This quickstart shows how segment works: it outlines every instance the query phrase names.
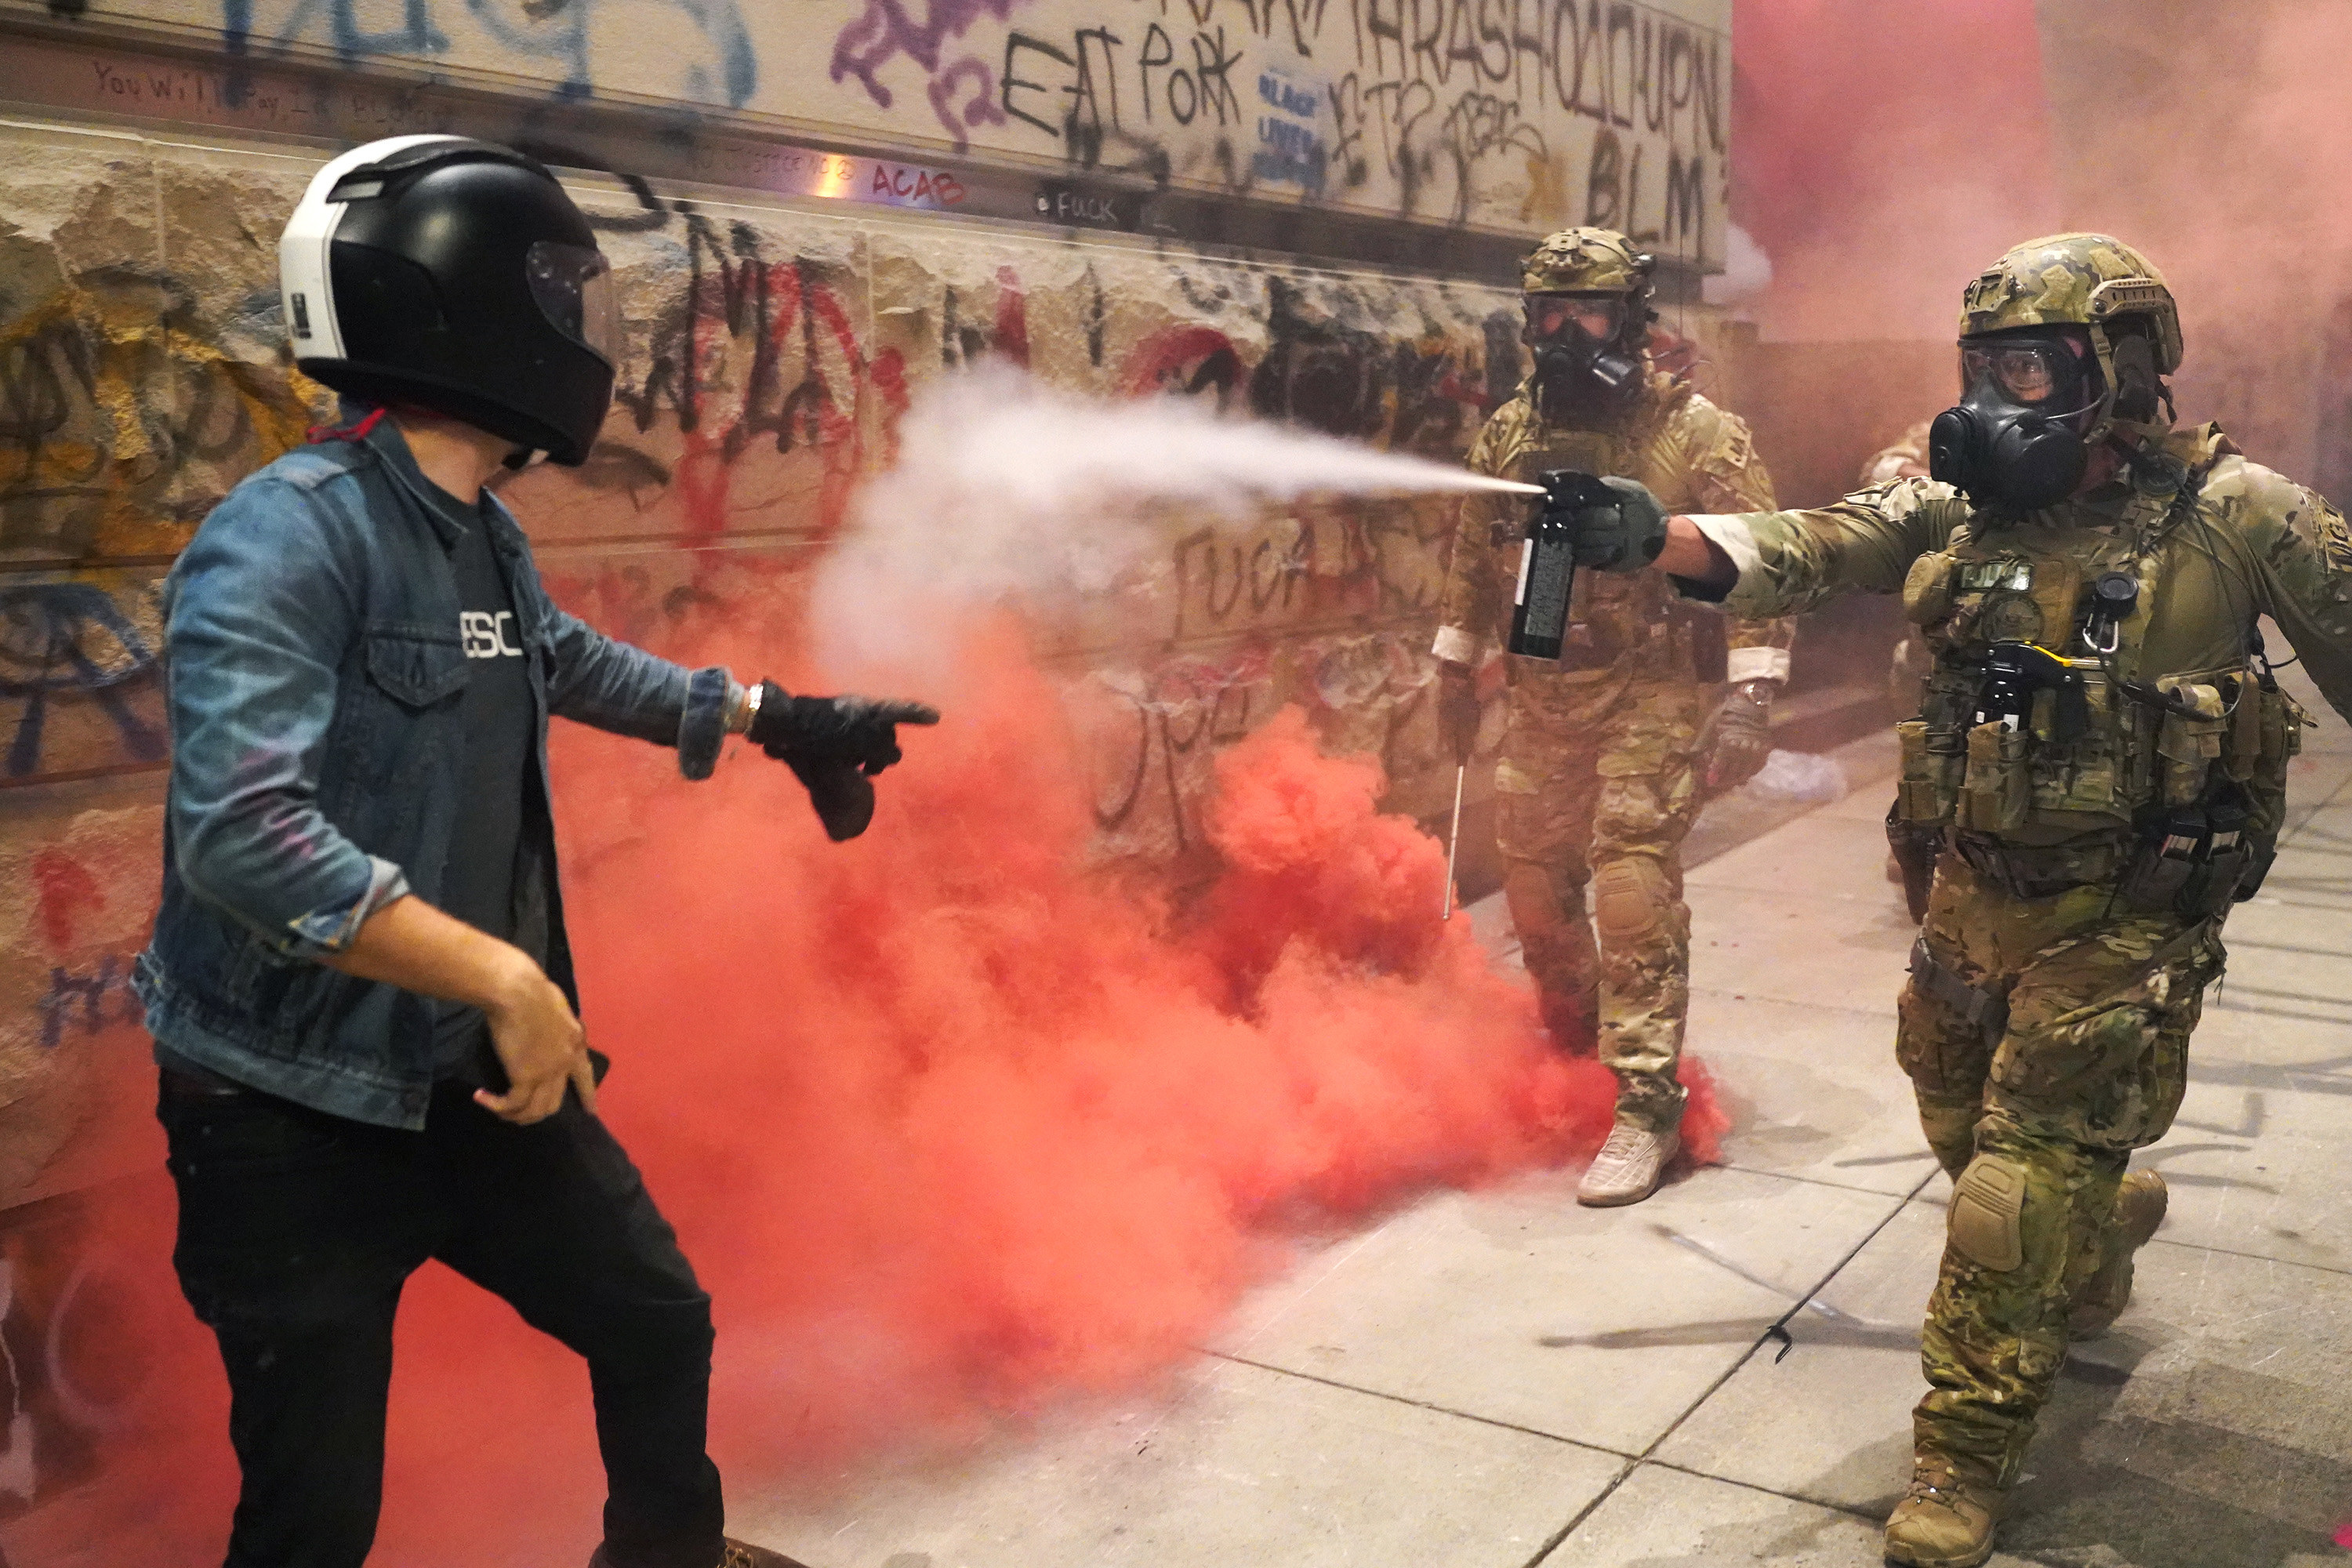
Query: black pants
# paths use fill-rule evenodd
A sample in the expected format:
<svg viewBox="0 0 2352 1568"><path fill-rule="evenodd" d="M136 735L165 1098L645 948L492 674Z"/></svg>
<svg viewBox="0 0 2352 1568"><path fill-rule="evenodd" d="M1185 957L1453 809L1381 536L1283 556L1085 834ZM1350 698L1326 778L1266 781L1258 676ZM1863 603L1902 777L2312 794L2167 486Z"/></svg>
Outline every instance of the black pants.
<svg viewBox="0 0 2352 1568"><path fill-rule="evenodd" d="M379 1510L394 1312L405 1279L433 1258L511 1304L523 1319L587 1359L607 1487L604 1553L614 1568L713 1568L722 1552L719 1479L704 1448L712 1331L709 1300L625 1151L572 1096L558 1114L529 1128L505 1124L472 1102L465 1085L440 1085L421 1133L368 1126L252 1091L211 1092L166 1073L159 1108L180 1201L175 1265L186 1299L218 1338L232 1390L231 1435L243 1476L226 1568L361 1568L373 1542Z"/></svg>

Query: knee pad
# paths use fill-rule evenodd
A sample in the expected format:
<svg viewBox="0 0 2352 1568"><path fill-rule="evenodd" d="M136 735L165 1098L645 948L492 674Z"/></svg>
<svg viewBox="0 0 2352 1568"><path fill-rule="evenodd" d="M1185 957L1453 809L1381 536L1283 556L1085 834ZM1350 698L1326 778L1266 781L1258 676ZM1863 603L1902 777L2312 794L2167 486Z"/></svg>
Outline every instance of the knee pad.
<svg viewBox="0 0 2352 1568"><path fill-rule="evenodd" d="M1598 868L1593 878L1594 920L1603 943L1612 947L1637 946L1664 937L1668 929L1668 908L1672 901L1664 869L1652 858L1637 856L1612 860Z"/></svg>
<svg viewBox="0 0 2352 1568"><path fill-rule="evenodd" d="M1566 885L1548 867L1533 861L1513 860L1507 864L1503 887L1515 928L1524 938L1532 931L1539 937L1563 932L1570 924L1581 925L1584 914L1581 886Z"/></svg>
<svg viewBox="0 0 2352 1568"><path fill-rule="evenodd" d="M1988 1270L2005 1273L2017 1269L2023 1263L2022 1216L2028 1184L2025 1165L2015 1158L1979 1152L1964 1169L1955 1185L1948 1218L1948 1237L1953 1248Z"/></svg>

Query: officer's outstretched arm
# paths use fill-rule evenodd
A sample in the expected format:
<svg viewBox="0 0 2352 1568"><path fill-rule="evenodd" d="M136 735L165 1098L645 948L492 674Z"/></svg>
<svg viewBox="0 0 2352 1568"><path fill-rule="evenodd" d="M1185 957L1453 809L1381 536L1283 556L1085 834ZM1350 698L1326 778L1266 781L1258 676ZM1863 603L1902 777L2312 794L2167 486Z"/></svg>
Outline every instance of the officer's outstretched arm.
<svg viewBox="0 0 2352 1568"><path fill-rule="evenodd" d="M1676 515L1664 520L1664 542L1652 567L1680 581L1691 591L1709 602L1719 602L1738 582L1738 567L1726 549L1708 536L1693 516Z"/></svg>
<svg viewBox="0 0 2352 1568"><path fill-rule="evenodd" d="M1713 514L1769 512L1779 509L1770 473L1755 449L1747 426L1735 416L1708 405L1696 404L1704 411L1689 478L1696 510ZM1790 677L1796 626L1793 616L1751 618L1737 615L1726 616L1727 680L1769 704L1771 696ZM1729 706L1717 715L1718 720L1742 710Z"/></svg>
<svg viewBox="0 0 2352 1568"><path fill-rule="evenodd" d="M1683 580L1687 595L1717 600L1733 615L1755 618L1788 616L1810 610L1849 591L1895 593L1918 555L1941 547L1966 512L1950 489L1931 480L1906 479L1865 489L1822 509L1702 515L1673 518L1656 568Z"/></svg>

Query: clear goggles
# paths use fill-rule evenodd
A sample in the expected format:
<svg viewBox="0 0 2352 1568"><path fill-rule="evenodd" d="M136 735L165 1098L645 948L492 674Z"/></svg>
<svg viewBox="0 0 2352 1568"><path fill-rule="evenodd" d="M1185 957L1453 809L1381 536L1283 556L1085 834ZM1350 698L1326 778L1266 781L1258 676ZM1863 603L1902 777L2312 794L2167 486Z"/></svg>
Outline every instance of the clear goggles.
<svg viewBox="0 0 2352 1568"><path fill-rule="evenodd" d="M525 265L531 295L547 320L562 332L616 365L618 361L618 312L609 265L603 254L594 248L543 240L533 243L527 254Z"/></svg>
<svg viewBox="0 0 2352 1568"><path fill-rule="evenodd" d="M2080 353L2066 340L1963 341L1958 347L1962 394L1987 379L2008 399L2020 405L2036 406L2059 397L2078 402L2087 362L2087 346Z"/></svg>
<svg viewBox="0 0 2352 1568"><path fill-rule="evenodd" d="M1591 342L1609 342L1618 338L1625 324L1628 306L1622 294L1528 294L1524 301L1528 335L1537 339L1557 339L1572 330Z"/></svg>

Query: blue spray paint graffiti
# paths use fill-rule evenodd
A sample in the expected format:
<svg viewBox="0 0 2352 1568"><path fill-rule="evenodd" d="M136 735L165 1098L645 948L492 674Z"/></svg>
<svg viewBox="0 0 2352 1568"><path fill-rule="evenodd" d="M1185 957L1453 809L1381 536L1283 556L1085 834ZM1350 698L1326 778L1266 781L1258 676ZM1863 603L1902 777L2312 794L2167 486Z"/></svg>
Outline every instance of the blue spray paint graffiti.
<svg viewBox="0 0 2352 1568"><path fill-rule="evenodd" d="M358 26L356 0L301 0L268 44L278 50L304 38L305 33L323 18L331 43L347 65L372 56L390 54L435 55L447 51L448 37L432 26L425 0L405 0L402 27L370 31ZM223 28L229 53L248 53L253 28L253 0L223 0Z"/></svg>
<svg viewBox="0 0 2352 1568"><path fill-rule="evenodd" d="M136 1021L142 1014L131 984L132 966L129 961L110 952L101 957L94 972L85 975L53 966L48 991L36 1003L42 1020L39 1045L44 1050L54 1050L62 1044L66 1029L79 1005L80 1026L85 1034L96 1034L114 1021ZM119 994L122 1004L109 1016L108 1000Z"/></svg>
<svg viewBox="0 0 2352 1568"><path fill-rule="evenodd" d="M261 52L281 52L299 44L327 43L347 66L377 57L440 58L452 52L451 36L436 20L433 0L403 0L399 26L367 28L359 21L362 0L298 0L279 19L259 26ZM562 73L555 96L565 99L588 98L597 89L590 29L599 0L465 0L466 9L497 47L532 60L552 61ZM757 57L735 0L667 0L700 30L716 72L684 49L671 54L683 61L674 91L687 100L740 107L753 96L758 83ZM226 51L233 56L257 52L256 0L222 0L222 26Z"/></svg>
<svg viewBox="0 0 2352 1568"><path fill-rule="evenodd" d="M106 591L87 583L49 583L0 589L0 700L20 700L24 705L0 769L10 779L32 774L38 764L52 696L85 696L96 701L112 721L131 758L143 762L160 761L165 753L165 736L132 709L127 691L133 682L152 678L157 665L155 647Z"/></svg>

